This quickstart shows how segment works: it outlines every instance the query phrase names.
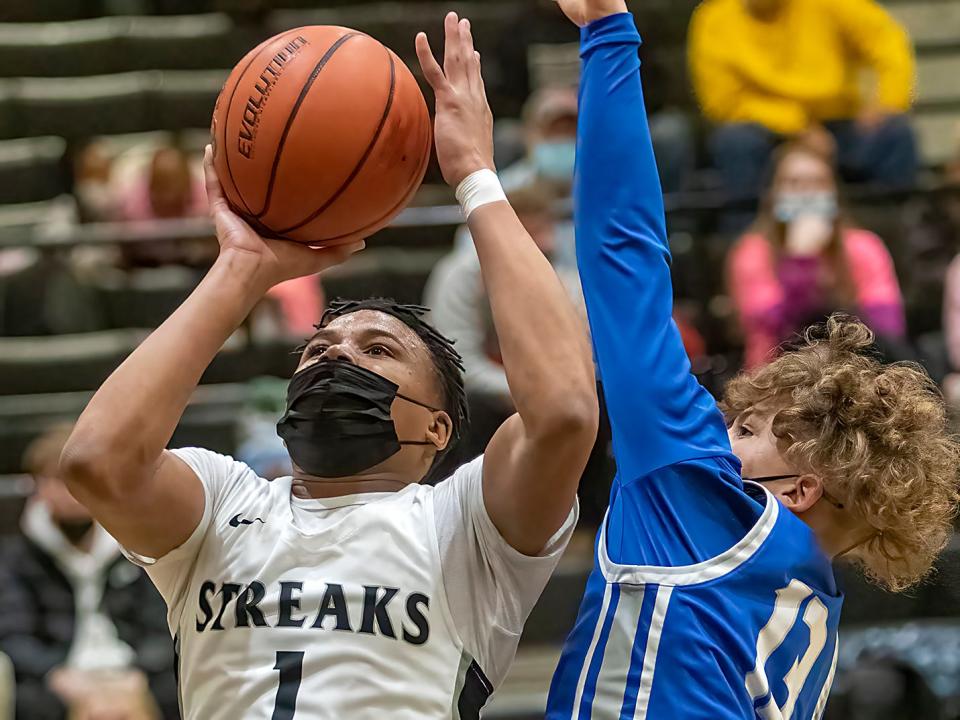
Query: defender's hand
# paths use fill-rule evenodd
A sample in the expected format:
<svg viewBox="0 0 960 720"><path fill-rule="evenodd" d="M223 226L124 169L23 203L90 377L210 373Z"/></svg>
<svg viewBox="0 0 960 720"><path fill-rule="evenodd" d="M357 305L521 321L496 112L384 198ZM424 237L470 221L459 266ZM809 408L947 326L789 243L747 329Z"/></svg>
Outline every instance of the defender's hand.
<svg viewBox="0 0 960 720"><path fill-rule="evenodd" d="M343 262L351 255L364 247L364 241L316 249L297 242L262 238L240 217L231 210L225 198L213 164L211 146L206 147L204 159L204 171L210 216L214 223L221 254L234 252L253 257L257 262L257 284L263 293L278 283L298 277L312 275Z"/></svg>
<svg viewBox="0 0 960 720"><path fill-rule="evenodd" d="M495 170L493 159L493 118L487 100L481 70L479 53L475 52L469 20L460 18L452 12L445 17L445 47L443 68L437 63L425 33L419 33L416 38L416 50L425 77L434 91L436 100L435 140L439 162L445 181L455 189L470 173L483 169Z"/></svg>
<svg viewBox="0 0 960 720"><path fill-rule="evenodd" d="M611 15L627 12L626 0L555 0L570 20L581 27L601 18Z"/></svg>

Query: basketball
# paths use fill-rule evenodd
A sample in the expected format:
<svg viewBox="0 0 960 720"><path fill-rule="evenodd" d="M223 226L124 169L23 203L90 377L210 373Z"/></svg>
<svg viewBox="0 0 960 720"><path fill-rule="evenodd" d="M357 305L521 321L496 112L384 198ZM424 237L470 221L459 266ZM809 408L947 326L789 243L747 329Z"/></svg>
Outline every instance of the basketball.
<svg viewBox="0 0 960 720"><path fill-rule="evenodd" d="M281 33L255 47L235 67L222 88L214 110L211 131L215 167L228 203L262 235L312 244L337 244L367 237L388 224L409 202L422 182L429 159L432 139L430 118L424 98L411 72L395 53L367 34L342 27L309 25Z"/></svg>

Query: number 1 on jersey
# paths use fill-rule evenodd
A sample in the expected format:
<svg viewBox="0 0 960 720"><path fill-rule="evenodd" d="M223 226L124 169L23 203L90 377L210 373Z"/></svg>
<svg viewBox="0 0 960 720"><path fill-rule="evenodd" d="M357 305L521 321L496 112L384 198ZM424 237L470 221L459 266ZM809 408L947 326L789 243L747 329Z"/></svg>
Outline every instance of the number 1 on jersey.
<svg viewBox="0 0 960 720"><path fill-rule="evenodd" d="M304 652L300 651L278 651L276 655L276 662L273 669L279 670L279 683L272 720L293 720L296 708L297 698L302 680Z"/></svg>

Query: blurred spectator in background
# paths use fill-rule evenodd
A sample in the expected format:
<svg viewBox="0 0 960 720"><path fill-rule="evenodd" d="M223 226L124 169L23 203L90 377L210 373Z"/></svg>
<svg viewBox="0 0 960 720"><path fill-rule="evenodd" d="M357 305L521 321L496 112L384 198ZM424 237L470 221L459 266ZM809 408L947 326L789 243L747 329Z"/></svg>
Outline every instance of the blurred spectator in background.
<svg viewBox="0 0 960 720"><path fill-rule="evenodd" d="M945 168L942 178L944 187L939 191L912 199L904 209L904 239L902 251L904 255L904 280L907 305L910 310L908 324L914 334L934 332L941 328L945 280L948 266L960 250L960 160L956 160ZM948 294L954 303L960 302L960 287L955 287Z"/></svg>
<svg viewBox="0 0 960 720"><path fill-rule="evenodd" d="M689 58L694 89L705 117L716 125L709 144L726 191L733 197L755 197L760 190L770 154L780 141L820 123L835 136L839 150L839 168L845 181L873 183L897 189L913 185L918 162L916 142L907 117L914 83L914 66L911 43L903 28L874 0L705 0L696 11L690 25ZM862 70L872 70L877 80L872 96L862 97L860 90Z"/></svg>
<svg viewBox="0 0 960 720"><path fill-rule="evenodd" d="M78 277L70 253L55 249L25 246L0 249L0 336L39 336L87 332L101 329L102 323L95 296ZM67 199L66 226L71 227L77 222L97 222L110 219L117 210L117 197L111 185L113 158L102 141L91 141L70 145L61 171L71 179L75 201ZM104 257L104 252L93 251L99 257Z"/></svg>
<svg viewBox="0 0 960 720"><path fill-rule="evenodd" d="M73 178L73 192L76 200L78 220L82 222L97 222L115 219L120 211L120 199L112 183L113 157L103 141L94 140L79 146L71 153Z"/></svg>
<svg viewBox="0 0 960 720"><path fill-rule="evenodd" d="M523 111L526 157L499 172L501 181L507 191L537 182L548 184L562 197L568 196L572 185L576 153L576 134L578 111L577 89L563 86L553 86L535 91L526 102ZM684 188L695 163L694 137L691 122L683 112L665 107L651 107L648 99L650 128L664 192L675 192ZM651 92L651 96L663 96L663 92ZM645 77L645 84L656 83Z"/></svg>
<svg viewBox="0 0 960 720"><path fill-rule="evenodd" d="M434 267L424 292L425 302L432 312L432 322L441 333L456 341L456 348L463 358L465 385L470 402L471 420L469 433L461 442L465 459L481 453L495 430L514 411L494 329L489 305L483 285L478 257L472 244L457 247ZM513 190L508 195L509 200L524 226L543 253L554 262L556 246L555 223L550 193L542 184ZM584 306L576 268L558 267L555 263L559 276L579 305Z"/></svg>
<svg viewBox="0 0 960 720"><path fill-rule="evenodd" d="M568 86L555 86L541 89L529 97L523 108L523 157L497 172L507 194L515 190L524 190L536 186L538 193L551 202L562 204L570 202L576 152L576 134L578 111L578 99L576 90ZM554 266L576 271L576 257L573 222L569 219L555 216L550 252ZM454 243L457 250L465 249L476 258L468 227L464 225L457 230Z"/></svg>
<svg viewBox="0 0 960 720"><path fill-rule="evenodd" d="M946 343L949 368L949 374L944 382L944 390L949 400L956 405L960 403L960 253L950 263L945 274L942 319ZM945 181L952 189L943 196L938 207L929 211L936 214L935 218L927 217L927 224L919 229L926 230L925 238L933 231L938 231L930 239L955 250L960 243L960 155L947 166L945 173Z"/></svg>
<svg viewBox="0 0 960 720"><path fill-rule="evenodd" d="M176 144L162 144L155 149L146 165L133 171L131 180L122 191L117 219L124 222L162 221L205 217L207 211L206 194L199 171L199 157L191 157ZM121 248L121 265L126 269L150 268L168 265L182 265L190 267L204 267L215 258L217 245L212 237L202 243L191 243L181 240L160 240L123 244Z"/></svg>
<svg viewBox="0 0 960 720"><path fill-rule="evenodd" d="M548 87L536 91L530 96L523 109L524 140L526 149L525 157L499 172L500 179L506 192L538 183L547 184L562 196L569 195L573 179L575 158L578 109L578 99L576 90L569 87Z"/></svg>
<svg viewBox="0 0 960 720"><path fill-rule="evenodd" d="M37 440L27 449L23 463L35 480L36 493L28 502L21 520L22 534L8 539L0 555L0 651L9 656L15 669L17 718L36 720L82 719L149 720L178 717L173 648L166 622L166 607L144 572L121 556L117 542L92 520L87 510L74 499L58 476L59 457L71 429L59 426Z"/></svg>
<svg viewBox="0 0 960 720"><path fill-rule="evenodd" d="M140 177L124 192L121 202L118 219L126 221L137 221L197 217L205 215L207 211L206 196L202 181L198 174L193 170L190 159L184 151L175 146L162 146L156 149L148 166Z"/></svg>
<svg viewBox="0 0 960 720"><path fill-rule="evenodd" d="M738 240L728 257L727 288L737 310L745 342L745 361L748 368L763 363L780 343L834 311L842 310L858 316L880 336L896 341L906 334L902 299L892 260L882 240L872 233L849 225L839 207L837 183L831 157L822 153L823 148L798 141L785 145L776 152L773 176L754 227Z"/></svg>

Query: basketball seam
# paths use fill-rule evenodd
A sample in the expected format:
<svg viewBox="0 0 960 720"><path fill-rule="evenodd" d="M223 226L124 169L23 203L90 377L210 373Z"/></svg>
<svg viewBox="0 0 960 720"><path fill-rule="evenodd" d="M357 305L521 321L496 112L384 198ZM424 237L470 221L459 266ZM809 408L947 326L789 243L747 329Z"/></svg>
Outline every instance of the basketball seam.
<svg viewBox="0 0 960 720"><path fill-rule="evenodd" d="M274 160L272 166L263 207L259 212L254 214L257 219L261 218L267 214L272 199L272 195L282 151L294 121L309 91L320 73L339 48L343 46L349 39L358 35L358 33L348 33L339 38L327 51L317 64L302 88L300 93L289 115L274 155Z"/></svg>
<svg viewBox="0 0 960 720"><path fill-rule="evenodd" d="M361 233L365 236L369 236L370 233L369 228L377 227L383 223L385 219L395 214L409 203L415 195L419 187L420 183L416 183L409 193L395 205L377 219L357 231L347 233L331 238L324 239L324 243L332 242L335 243ZM426 152L418 172L421 183L430 159L430 150L432 146L432 134L428 136L426 144Z"/></svg>
<svg viewBox="0 0 960 720"><path fill-rule="evenodd" d="M368 146L349 175L329 199L304 220L290 227L284 228L278 232L288 233L310 223L337 201L349 187L365 165L379 140L390 114L394 100L396 87L396 70L394 61L388 50L387 57L390 63L390 86L384 110L378 126Z"/></svg>
<svg viewBox="0 0 960 720"><path fill-rule="evenodd" d="M253 63L262 56L263 52L271 42L271 38L262 43L265 47L251 58L241 71L231 91L226 107L223 120L223 144L225 155L227 174L244 208L248 214L252 214L252 211L244 198L239 185L234 178L230 164L230 154L227 147L228 123L230 112L235 95L240 83L240 81ZM282 36L284 38L293 33L299 31L299 28Z"/></svg>
<svg viewBox="0 0 960 720"><path fill-rule="evenodd" d="M397 213L410 203L419 188L430 162L430 152L433 147L433 131L427 133L427 138L424 149L423 160L420 164L416 174L419 180L405 197L377 219L356 231L346 233L330 238L324 238L323 243L337 243L352 237L370 237L370 228L379 227L382 231L384 227L383 223L385 219Z"/></svg>

